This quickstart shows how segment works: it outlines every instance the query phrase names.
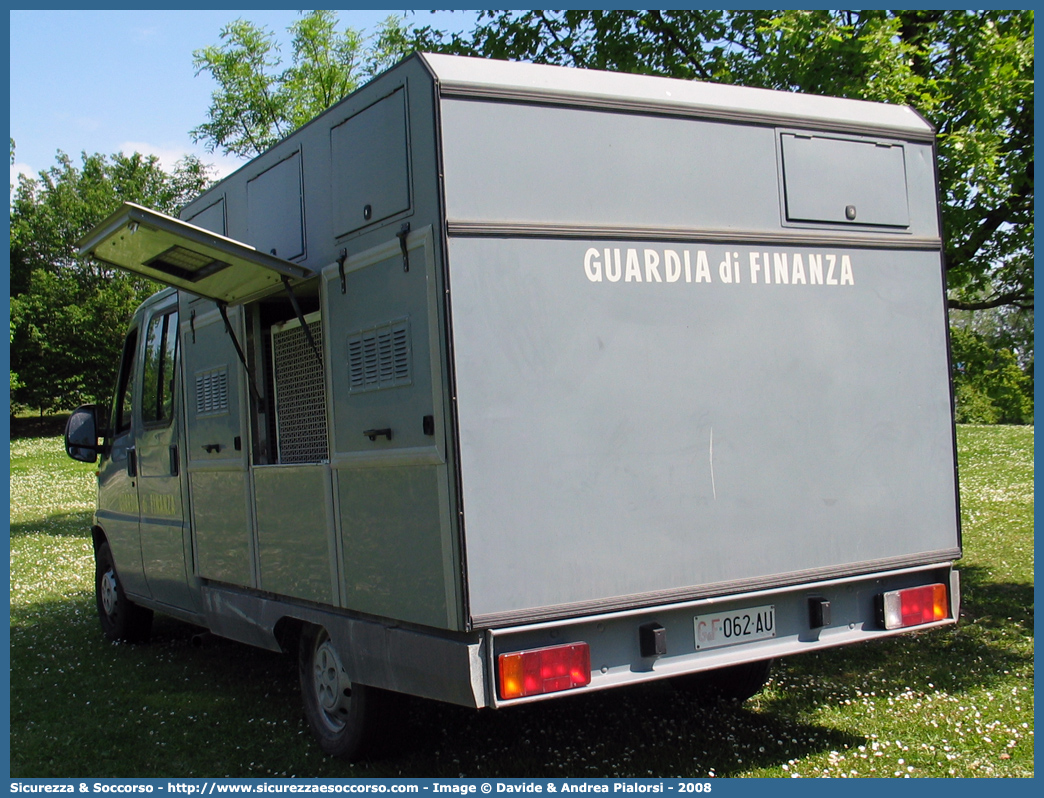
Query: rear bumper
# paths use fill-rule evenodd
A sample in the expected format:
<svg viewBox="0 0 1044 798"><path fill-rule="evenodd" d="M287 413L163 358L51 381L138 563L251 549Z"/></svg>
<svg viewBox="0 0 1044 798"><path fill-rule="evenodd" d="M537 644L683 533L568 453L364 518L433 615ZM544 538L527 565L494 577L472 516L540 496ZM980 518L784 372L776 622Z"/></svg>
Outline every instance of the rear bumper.
<svg viewBox="0 0 1044 798"><path fill-rule="evenodd" d="M950 562L877 574L845 578L630 611L615 612L566 621L542 623L487 631L486 659L488 704L492 706L506 706L720 668L736 664L771 659L956 623L960 602L959 576ZM590 685L562 692L505 700L499 697L496 681L499 654L578 642L589 644L592 674ZM949 618L900 630L883 630L877 620L875 597L885 592L940 582L948 586ZM774 619L773 636L711 648L697 645L695 618L772 606ZM664 630L658 634L664 654L643 656L638 628L653 625ZM817 606L822 617L823 602L829 603L828 619L818 618L811 605Z"/></svg>

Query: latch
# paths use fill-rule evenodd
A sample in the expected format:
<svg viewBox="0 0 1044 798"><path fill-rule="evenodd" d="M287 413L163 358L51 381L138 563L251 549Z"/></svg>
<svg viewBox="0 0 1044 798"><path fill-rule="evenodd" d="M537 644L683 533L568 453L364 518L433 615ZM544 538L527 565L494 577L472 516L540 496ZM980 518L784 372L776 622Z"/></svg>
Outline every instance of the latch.
<svg viewBox="0 0 1044 798"><path fill-rule="evenodd" d="M389 442L392 438L392 430L389 428L384 428L380 429L372 429L366 430L362 433L371 441L375 441L377 437L384 436Z"/></svg>
<svg viewBox="0 0 1044 798"><path fill-rule="evenodd" d="M396 235L399 240L403 259L403 272L409 272L409 256L407 246L407 237L410 231L410 222L403 222L399 231Z"/></svg>
<svg viewBox="0 0 1044 798"><path fill-rule="evenodd" d="M340 288L342 295L346 293L346 280L344 268L347 257L347 250L342 248L337 259L339 277L340 279Z"/></svg>

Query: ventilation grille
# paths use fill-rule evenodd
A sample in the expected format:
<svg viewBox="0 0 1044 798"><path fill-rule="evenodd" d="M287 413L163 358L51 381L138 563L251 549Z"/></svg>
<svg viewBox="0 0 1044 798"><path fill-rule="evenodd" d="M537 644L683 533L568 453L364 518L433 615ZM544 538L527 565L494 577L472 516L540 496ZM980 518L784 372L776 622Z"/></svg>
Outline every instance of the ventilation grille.
<svg viewBox="0 0 1044 798"><path fill-rule="evenodd" d="M411 346L408 319L398 321L351 335L348 340L349 389L354 392L380 389L411 384Z"/></svg>
<svg viewBox="0 0 1044 798"><path fill-rule="evenodd" d="M223 368L197 373L195 381L196 391L196 415L201 416L222 414L228 412L228 391L227 368Z"/></svg>
<svg viewBox="0 0 1044 798"><path fill-rule="evenodd" d="M298 322L292 321L272 331L272 347L278 450L278 461L285 464L322 462L328 459L328 448L325 387L323 366ZM321 321L317 318L308 323L308 328L320 352L323 344Z"/></svg>

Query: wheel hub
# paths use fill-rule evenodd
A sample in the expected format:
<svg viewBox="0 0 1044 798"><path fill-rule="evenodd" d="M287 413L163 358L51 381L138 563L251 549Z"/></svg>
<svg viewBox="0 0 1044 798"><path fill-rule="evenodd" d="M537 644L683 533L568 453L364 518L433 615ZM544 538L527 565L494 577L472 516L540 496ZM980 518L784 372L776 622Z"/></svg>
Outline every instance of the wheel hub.
<svg viewBox="0 0 1044 798"><path fill-rule="evenodd" d="M101 594L102 606L106 615L111 616L114 614L117 607L117 587L114 569L110 569L101 576Z"/></svg>
<svg viewBox="0 0 1044 798"><path fill-rule="evenodd" d="M313 686L318 705L322 711L326 724L335 731L344 727L350 699L351 685L341 665L337 652L328 636L317 645L313 659Z"/></svg>

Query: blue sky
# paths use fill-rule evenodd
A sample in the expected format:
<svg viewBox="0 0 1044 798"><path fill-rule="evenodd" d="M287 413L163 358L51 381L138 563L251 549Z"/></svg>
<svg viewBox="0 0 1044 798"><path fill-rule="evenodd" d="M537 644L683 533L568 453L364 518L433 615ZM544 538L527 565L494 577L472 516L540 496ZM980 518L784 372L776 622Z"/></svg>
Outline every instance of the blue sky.
<svg viewBox="0 0 1044 798"><path fill-rule="evenodd" d="M183 154L195 152L225 175L243 163L239 160L206 153L201 145L194 145L188 131L205 120L214 83L208 75L193 76L192 53L198 48L218 43L221 26L242 17L277 33L285 62L290 56L288 25L298 16L296 11L262 10L122 11L10 11L10 16L10 134L17 142L11 182L19 170L32 175L54 164L57 149L68 153L78 164L81 151L105 153L140 151L157 154L167 169ZM407 21L460 30L471 28L473 12L409 12L387 9L339 11L340 23L370 33L390 14L407 14Z"/></svg>

